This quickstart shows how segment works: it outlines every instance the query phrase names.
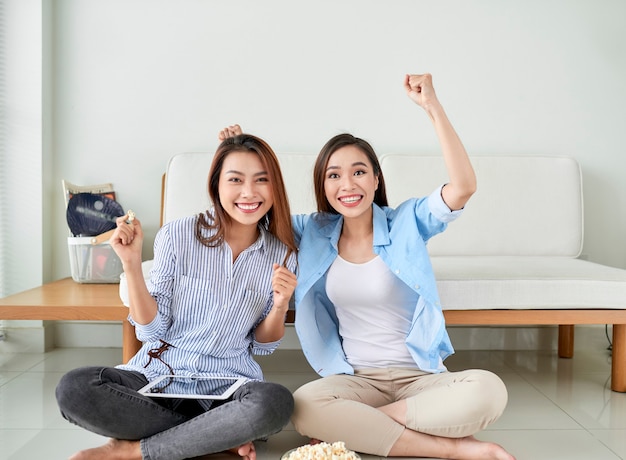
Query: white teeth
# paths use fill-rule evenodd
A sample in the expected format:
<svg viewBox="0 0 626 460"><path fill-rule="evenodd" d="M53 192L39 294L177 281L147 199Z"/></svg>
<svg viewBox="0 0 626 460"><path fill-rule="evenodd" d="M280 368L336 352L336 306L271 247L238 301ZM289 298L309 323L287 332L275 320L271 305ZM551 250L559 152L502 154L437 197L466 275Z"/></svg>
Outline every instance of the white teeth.
<svg viewBox="0 0 626 460"><path fill-rule="evenodd" d="M243 204L239 203L236 205L240 208L244 210L252 210L257 209L260 205L260 203L250 204Z"/></svg>
<svg viewBox="0 0 626 460"><path fill-rule="evenodd" d="M357 201L361 198L358 196L353 196L355 197L340 198L340 202L341 201L345 203L352 203Z"/></svg>

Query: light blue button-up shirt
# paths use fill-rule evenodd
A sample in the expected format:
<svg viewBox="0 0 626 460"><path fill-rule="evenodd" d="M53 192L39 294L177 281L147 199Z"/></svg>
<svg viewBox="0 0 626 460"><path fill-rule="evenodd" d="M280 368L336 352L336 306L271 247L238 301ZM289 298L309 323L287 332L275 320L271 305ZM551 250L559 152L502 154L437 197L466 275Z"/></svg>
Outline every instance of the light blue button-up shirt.
<svg viewBox="0 0 626 460"><path fill-rule="evenodd" d="M427 240L446 229L447 223L457 218L462 211L451 211L442 199L440 187L427 197L409 199L396 208L373 206L373 250L385 263L395 275L418 294L419 298L414 311L410 330L406 338L406 344L416 364L421 370L434 373L446 370L442 361L454 351L447 333L433 271L426 246ZM334 306L327 296L325 290L327 271L339 253L337 247L343 223L343 216L336 214L293 215L294 230L299 248L298 263L300 272L295 293L296 311L296 329L303 351L314 370L322 376L337 374L354 374L354 369L347 361L342 347L337 318Z"/></svg>

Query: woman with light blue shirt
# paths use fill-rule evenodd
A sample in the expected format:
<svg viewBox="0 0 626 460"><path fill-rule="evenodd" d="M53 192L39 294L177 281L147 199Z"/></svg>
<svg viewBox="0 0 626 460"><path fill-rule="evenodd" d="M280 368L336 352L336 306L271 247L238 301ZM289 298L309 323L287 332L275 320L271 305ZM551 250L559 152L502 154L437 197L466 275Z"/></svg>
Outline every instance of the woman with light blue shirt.
<svg viewBox="0 0 626 460"><path fill-rule="evenodd" d="M60 380L56 395L63 416L72 423L111 439L106 445L76 453L71 459L129 459L170 460L185 459L228 450L246 460L256 460L254 441L280 431L288 422L293 410L293 398L289 390L278 384L263 381L262 371L252 355L273 353L284 334L284 318L296 284L296 256L288 202L278 161L273 151L263 140L251 135L242 134L223 141L218 148L209 171L208 188L213 208L199 215L180 219L162 226L155 239L154 262L149 283L145 283L141 267L142 228L138 219L119 218L111 244L122 261L128 285L130 319L143 346L127 364L114 367L83 367L69 372ZM224 401L153 397L141 394L137 391L160 376L182 377L243 377L246 382ZM167 377L157 391L165 392L176 386L176 393L195 393L195 383L183 383Z"/></svg>
<svg viewBox="0 0 626 460"><path fill-rule="evenodd" d="M299 272L296 293L296 330L304 352L312 367L323 377L302 386L294 394L296 406L292 420L298 432L316 441L344 441L349 449L373 455L457 459L491 459L514 460L499 444L478 441L473 435L499 418L507 404L507 391L500 378L485 370L447 371L443 361L454 351L447 332L426 242L459 216L476 188L475 174L465 150L436 96L430 75L406 75L404 85L408 96L425 110L433 124L441 145L449 181L426 197L407 200L394 209L388 207L383 175L376 155L369 143L349 134L336 135L321 150L314 168L314 182L318 213L293 217L298 253Z"/></svg>
<svg viewBox="0 0 626 460"><path fill-rule="evenodd" d="M499 418L507 404L507 391L500 378L485 370L447 371L443 361L454 352L447 332L426 242L458 217L476 189L475 174L466 152L436 96L430 74L405 76L404 86L409 98L423 108L433 123L450 180L426 197L410 199L394 209L388 206L383 175L376 155L370 144L349 134L334 136L321 150L314 168L314 183L318 214L293 216L293 226L298 247L298 283L295 293L296 329L304 354L315 371L322 377L304 385L294 393L295 409L292 421L298 432L317 442L343 441L349 449L378 456L514 460L513 456L496 443L478 441L473 435ZM240 132L240 127L236 124L221 131L220 139Z"/></svg>

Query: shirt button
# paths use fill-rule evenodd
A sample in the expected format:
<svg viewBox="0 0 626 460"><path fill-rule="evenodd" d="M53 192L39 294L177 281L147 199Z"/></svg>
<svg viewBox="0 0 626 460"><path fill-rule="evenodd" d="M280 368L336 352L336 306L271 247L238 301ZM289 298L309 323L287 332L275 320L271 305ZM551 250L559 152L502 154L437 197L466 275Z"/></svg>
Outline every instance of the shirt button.
<svg viewBox="0 0 626 460"><path fill-rule="evenodd" d="M400 270L396 269L395 272L395 274L399 274L400 272Z"/></svg>
<svg viewBox="0 0 626 460"><path fill-rule="evenodd" d="M420 287L417 283L414 287L414 289L418 290Z"/></svg>

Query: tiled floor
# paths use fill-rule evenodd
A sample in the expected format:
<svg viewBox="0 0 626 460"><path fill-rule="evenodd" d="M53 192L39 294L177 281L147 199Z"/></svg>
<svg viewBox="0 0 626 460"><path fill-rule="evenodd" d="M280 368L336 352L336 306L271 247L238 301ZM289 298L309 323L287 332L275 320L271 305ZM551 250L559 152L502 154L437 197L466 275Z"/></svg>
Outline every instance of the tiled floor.
<svg viewBox="0 0 626 460"><path fill-rule="evenodd" d="M609 389L610 373L610 357L605 337L598 332L598 337L583 347L579 345L573 360L558 359L552 351L459 351L445 362L451 370L469 367L488 368L503 377L509 391L509 405L501 419L488 429L478 435L478 439L495 441L503 445L520 460L609 460L626 459L626 395L613 392ZM42 354L16 354L0 353L0 460L64 460L75 451L102 444L106 440L69 424L59 414L53 394L57 382L65 371L78 366L96 363L114 365L121 359L121 349L87 349L65 348ZM299 350L279 350L274 355L260 359L268 380L281 382L292 390L315 377ZM289 424L284 431L257 446L259 460L278 460L283 452L309 441L299 436ZM235 459L237 457L220 455L211 457ZM370 460L376 457L363 455L364 460Z"/></svg>

